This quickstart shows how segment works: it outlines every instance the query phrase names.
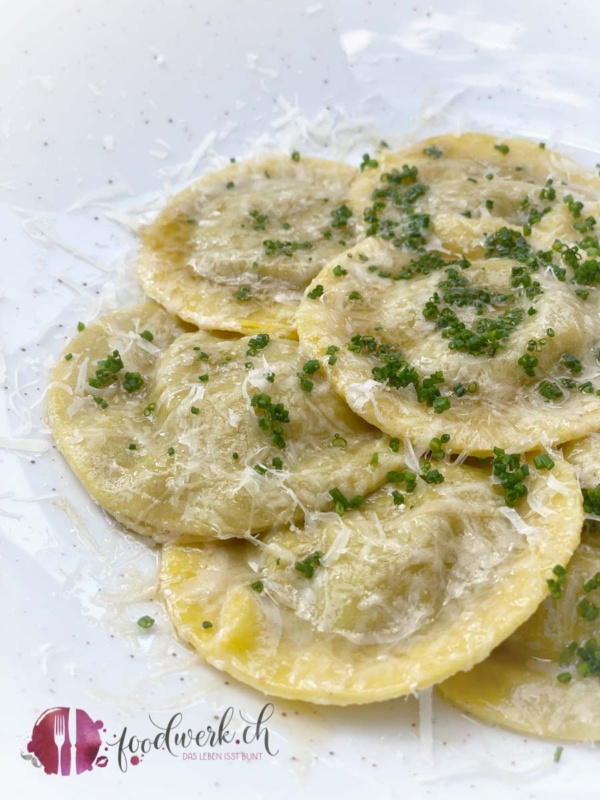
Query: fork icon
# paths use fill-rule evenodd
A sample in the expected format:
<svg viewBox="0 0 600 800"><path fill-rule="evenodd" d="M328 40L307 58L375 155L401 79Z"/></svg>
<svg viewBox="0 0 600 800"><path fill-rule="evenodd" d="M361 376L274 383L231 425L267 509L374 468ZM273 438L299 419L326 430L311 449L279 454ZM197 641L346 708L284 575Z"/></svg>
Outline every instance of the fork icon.
<svg viewBox="0 0 600 800"><path fill-rule="evenodd" d="M54 718L54 741L57 749L58 761L58 765L57 774L64 774L62 768L62 749L66 739L65 726L65 720L62 714L57 713Z"/></svg>

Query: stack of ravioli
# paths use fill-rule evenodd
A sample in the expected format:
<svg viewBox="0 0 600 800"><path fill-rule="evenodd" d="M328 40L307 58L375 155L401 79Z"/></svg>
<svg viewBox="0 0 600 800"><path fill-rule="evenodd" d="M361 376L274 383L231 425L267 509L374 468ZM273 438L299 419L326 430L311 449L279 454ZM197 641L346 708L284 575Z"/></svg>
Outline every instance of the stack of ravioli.
<svg viewBox="0 0 600 800"><path fill-rule="evenodd" d="M600 739L600 309L599 178L538 143L466 134L440 136L395 153L383 146L356 168L295 153L230 164L171 199L156 220L144 230L137 272L149 302L104 316L78 334L57 363L48 394L48 415L57 444L92 497L123 525L162 544L161 586L166 607L179 635L209 663L269 695L337 705L387 700L437 685L446 698L476 716L520 731L562 739Z"/></svg>

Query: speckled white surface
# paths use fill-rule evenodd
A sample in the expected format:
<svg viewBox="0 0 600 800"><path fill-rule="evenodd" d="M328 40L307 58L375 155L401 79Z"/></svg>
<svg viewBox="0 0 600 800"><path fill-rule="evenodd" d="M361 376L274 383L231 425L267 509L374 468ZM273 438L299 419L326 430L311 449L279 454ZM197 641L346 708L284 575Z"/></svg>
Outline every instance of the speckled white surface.
<svg viewBox="0 0 600 800"><path fill-rule="evenodd" d="M406 137L462 128L526 135L564 146L591 164L600 160L600 72L597 63L600 5L594 1L431 2L328 0L223 0L219 3L146 0L21 0L20 4L1 0L0 55L0 341L7 365L0 356L0 595L4 632L0 658L2 796L26 798L187 797L230 798L422 798L503 797L559 798L596 796L600 769L595 748L566 746L560 764L552 763L556 743L531 740L477 724L433 699L433 745L418 736L419 713L416 699L357 709L319 709L276 701L269 727L279 754L256 762L185 761L158 750L122 775L109 751L109 766L78 777L47 776L20 758L38 714L52 705L78 706L105 722L107 739L124 728L143 737L154 731L147 715L163 725L178 710L191 728L203 728L230 705L252 717L263 707L263 697L200 665L175 639L154 599L155 555L142 541L119 533L86 496L54 449L43 425L43 394L48 366L81 321L136 296L128 271L137 244L129 224L157 206L163 196L224 158L245 155L258 139L262 148L297 146L304 152L341 155L353 160L382 135L393 145ZM155 628L139 636L135 620L145 612L157 617Z"/></svg>

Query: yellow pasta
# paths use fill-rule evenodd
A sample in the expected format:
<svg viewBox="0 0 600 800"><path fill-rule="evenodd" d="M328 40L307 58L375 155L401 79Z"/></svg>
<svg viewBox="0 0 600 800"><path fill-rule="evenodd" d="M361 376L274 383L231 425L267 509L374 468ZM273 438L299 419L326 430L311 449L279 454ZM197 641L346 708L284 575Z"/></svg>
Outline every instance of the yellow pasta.
<svg viewBox="0 0 600 800"><path fill-rule="evenodd" d="M367 209L359 228L365 234L373 233L407 250L414 242L476 259L484 255L484 239L506 226L520 229L529 224L531 228L530 241L537 248L548 249L556 238L567 237L570 242L579 237L572 224L600 212L600 179L566 156L523 139L502 139L481 133L445 134L423 141L399 151L378 156L379 166L374 170L367 170L353 183L350 202L353 207ZM585 201L581 217L573 218L563 201L566 194L572 194L576 202Z"/></svg>
<svg viewBox="0 0 600 800"><path fill-rule="evenodd" d="M144 227L136 272L149 301L102 317L77 335L55 365L47 393L49 426L63 455L90 495L122 524L163 544L160 578L161 594L176 630L207 662L268 695L323 704L347 705L392 699L436 685L452 703L486 721L540 736L573 740L600 739L600 458L600 245L595 227L600 216L600 178L561 154L533 142L467 133L441 135L392 153L383 149L356 168L295 153L245 160L207 175L169 200L154 222Z"/></svg>
<svg viewBox="0 0 600 800"><path fill-rule="evenodd" d="M598 372L598 344L600 340L600 298L594 286L584 301L571 281L558 281L553 272L542 268L534 274L536 296L528 297L528 287L515 287L515 270L521 275L521 263L505 258L490 258L469 262L463 259L450 260L435 251L413 256L370 238L329 264L314 280L303 300L297 318L301 342L313 358L322 358L330 347L338 348L335 364L326 366L331 383L355 412L394 437L409 437L422 447L441 429L450 434L452 449L489 455L495 446L524 453L546 443L564 442L600 428L600 383L591 380Z"/></svg>
<svg viewBox="0 0 600 800"><path fill-rule="evenodd" d="M264 336L224 338L200 331L187 333L176 319L152 303L101 317L69 344L69 359L63 357L56 366L48 396L49 422L61 450L90 494L124 525L162 541L182 537L210 539L242 535L301 517L304 509L318 509L332 505L331 497L322 489L325 477L339 483L344 492L358 495L380 485L394 456L387 444L388 438L353 414L327 384L317 363L307 367L296 342ZM100 372L105 384L99 388L92 385ZM117 372L105 374L110 356Z"/></svg>
<svg viewBox="0 0 600 800"><path fill-rule="evenodd" d="M208 662L269 694L320 703L349 704L392 698L427 687L479 661L531 614L547 591L546 581L555 563L565 563L578 543L582 515L576 478L571 467L558 457L553 474L562 491L553 490L547 470L532 470L530 488L540 504L536 512L525 503L509 509L491 479L489 467L442 465L427 480L415 477L419 485L398 502L397 476L407 465L399 460L392 485L374 494L358 507L310 517L302 529L281 528L249 541L165 547L160 580L168 610L181 637L192 644Z"/></svg>
<svg viewBox="0 0 600 800"><path fill-rule="evenodd" d="M597 521L586 522L581 543L567 567L565 576L558 569L552 577L555 597L549 597L529 620L485 661L467 673L459 673L438 687L443 696L478 718L529 734L564 740L600 740L600 620L597 606L600 602L600 546ZM600 486L600 435L596 434L588 439L568 445L564 452L576 467L584 488L593 489ZM600 508L600 489L595 500L588 498L589 508Z"/></svg>
<svg viewBox="0 0 600 800"><path fill-rule="evenodd" d="M181 193L173 197L155 221L142 232L142 250L138 264L138 276L146 294L164 305L167 310L200 327L251 333L260 331L294 337L294 314L303 290L325 262L355 242L355 217L346 203L349 189L355 170L344 164L304 157L296 161L288 156L273 156L238 163L208 175Z"/></svg>

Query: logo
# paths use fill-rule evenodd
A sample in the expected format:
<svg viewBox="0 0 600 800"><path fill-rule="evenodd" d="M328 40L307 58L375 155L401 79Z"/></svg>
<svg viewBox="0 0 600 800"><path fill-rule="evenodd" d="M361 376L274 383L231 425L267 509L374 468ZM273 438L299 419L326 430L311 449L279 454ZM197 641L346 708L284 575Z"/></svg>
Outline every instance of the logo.
<svg viewBox="0 0 600 800"><path fill-rule="evenodd" d="M103 722L99 720L95 721L82 709L66 707L57 707L45 710L35 723L30 740L27 746L27 754L22 754L24 759L29 760L34 766L43 767L46 774L69 776L91 771L94 767L105 767L108 762L106 756L97 757L102 743L100 732L103 728Z"/></svg>
<svg viewBox="0 0 600 800"><path fill-rule="evenodd" d="M113 763L122 772L127 772L128 766L137 766L151 753L162 753L185 762L198 762L231 760L251 762L261 760L265 756L275 756L279 752L271 738L272 734L267 724L274 713L274 706L267 702L254 718L242 711L229 707L212 723L200 728L187 724L181 712L174 713L168 720L161 721L148 716L150 727L144 734L133 732L127 725L118 733L108 734L103 722L92 717L82 709L66 707L55 707L44 711L35 723L26 752L20 755L35 767L42 768L47 775L72 776L91 771L96 767L104 768L110 763L107 755L98 755L101 748L114 754Z"/></svg>

